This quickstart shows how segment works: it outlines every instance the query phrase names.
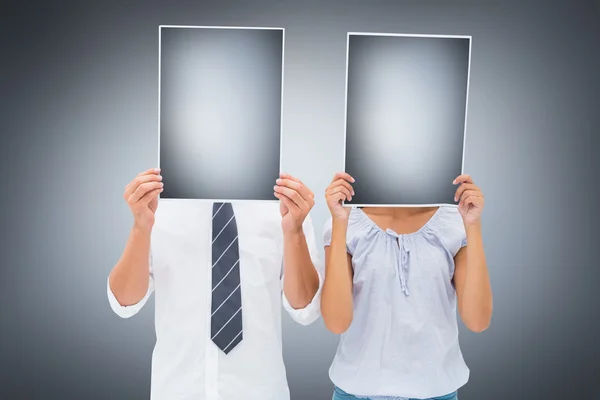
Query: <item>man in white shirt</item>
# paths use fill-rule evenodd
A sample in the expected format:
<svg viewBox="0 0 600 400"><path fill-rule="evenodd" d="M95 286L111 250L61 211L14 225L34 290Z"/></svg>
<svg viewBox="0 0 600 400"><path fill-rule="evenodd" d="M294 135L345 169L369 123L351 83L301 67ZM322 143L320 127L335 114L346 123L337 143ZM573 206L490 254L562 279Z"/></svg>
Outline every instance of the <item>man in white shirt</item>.
<svg viewBox="0 0 600 400"><path fill-rule="evenodd" d="M140 174L126 187L124 196L134 215L134 224L122 256L111 272L106 286L111 307L120 317L129 318L141 309L151 294L155 291L155 322L157 339L152 359L151 398L157 400L284 400L290 399L282 353L281 326L281 304L300 324L310 324L319 317L319 295L322 285L322 267L318 260L313 228L309 213L314 203L314 194L299 180L283 173L274 185L274 196L280 199L279 203L242 202L238 203L209 203L184 200L157 203L163 187L159 169L151 169Z"/></svg>

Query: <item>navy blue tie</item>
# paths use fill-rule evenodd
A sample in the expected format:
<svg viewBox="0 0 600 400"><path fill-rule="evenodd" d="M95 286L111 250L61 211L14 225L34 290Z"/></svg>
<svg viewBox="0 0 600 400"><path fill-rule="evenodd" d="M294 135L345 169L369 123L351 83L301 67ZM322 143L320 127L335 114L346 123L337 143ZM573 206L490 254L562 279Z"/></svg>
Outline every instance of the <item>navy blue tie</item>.
<svg viewBox="0 0 600 400"><path fill-rule="evenodd" d="M238 237L237 225L233 208L230 203L214 203L213 207L212 228L212 279L211 340L226 354L242 341L243 337L242 328L242 313L240 267Z"/></svg>

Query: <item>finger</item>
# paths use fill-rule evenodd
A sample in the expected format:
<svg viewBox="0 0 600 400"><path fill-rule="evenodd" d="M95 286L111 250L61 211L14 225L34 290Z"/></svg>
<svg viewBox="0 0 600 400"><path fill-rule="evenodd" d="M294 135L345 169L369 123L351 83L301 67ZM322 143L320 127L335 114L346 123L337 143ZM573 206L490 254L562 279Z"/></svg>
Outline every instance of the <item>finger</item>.
<svg viewBox="0 0 600 400"><path fill-rule="evenodd" d="M279 176L283 179L289 179L299 183L303 183L302 182L300 179L293 176L289 174L282 172L281 172Z"/></svg>
<svg viewBox="0 0 600 400"><path fill-rule="evenodd" d="M468 195L463 199L461 199L460 205L472 205L479 206L483 205L484 200L479 196L475 195Z"/></svg>
<svg viewBox="0 0 600 400"><path fill-rule="evenodd" d="M144 195L150 191L155 189L159 189L163 187L163 182L148 182L140 185L135 190L131 195L128 200L130 204L134 204L138 202Z"/></svg>
<svg viewBox="0 0 600 400"><path fill-rule="evenodd" d="M473 181L469 174L463 174L461 175L459 175L453 182L454 185L461 183L473 183Z"/></svg>
<svg viewBox="0 0 600 400"><path fill-rule="evenodd" d="M330 190L336 187L341 186L342 186L349 190L348 191L354 195L354 190L351 184L347 181L343 179L339 179L330 184L330 185L327 190Z"/></svg>
<svg viewBox="0 0 600 400"><path fill-rule="evenodd" d="M465 203L466 200L469 199L469 201L473 201L483 200L483 198L475 192L469 191L467 192L465 192L460 200L461 203Z"/></svg>
<svg viewBox="0 0 600 400"><path fill-rule="evenodd" d="M329 195L330 197L338 193L343 193L345 197L346 200L347 198L350 202L352 198L352 194L351 193L346 187L342 186L338 186L336 187L331 189L329 193Z"/></svg>
<svg viewBox="0 0 600 400"><path fill-rule="evenodd" d="M297 191L284 186L280 186L276 185L274 188L274 191L284 195L294 202L299 208L304 209L308 208L308 203Z"/></svg>
<svg viewBox="0 0 600 400"><path fill-rule="evenodd" d="M314 198L314 194L300 179L293 176L289 174L285 173L281 172L283 173L280 173L280 178L283 179L288 179L296 182L303 185L306 189L312 198Z"/></svg>
<svg viewBox="0 0 600 400"><path fill-rule="evenodd" d="M478 191L479 189L476 185L469 183L462 183L458 188L455 193L455 201L460 198L463 192L467 190L473 190Z"/></svg>
<svg viewBox="0 0 600 400"><path fill-rule="evenodd" d="M153 182L148 182L140 184L130 195L127 200L130 205L133 205L140 201L141 198L149 192L153 190L162 188L164 183L155 181Z"/></svg>
<svg viewBox="0 0 600 400"><path fill-rule="evenodd" d="M125 196L128 197L138 188L138 186L144 183L156 181L162 181L162 176L157 174L147 174L143 175L140 175L133 179L126 187L125 192Z"/></svg>
<svg viewBox="0 0 600 400"><path fill-rule="evenodd" d="M161 168L152 168L150 169L149 169L140 173L135 177L137 177L145 175L154 174L159 174L161 170L159 169Z"/></svg>
<svg viewBox="0 0 600 400"><path fill-rule="evenodd" d="M347 200L346 195L342 192L340 192L333 195L332 195L331 199L335 200L336 203L341 203L346 200Z"/></svg>
<svg viewBox="0 0 600 400"><path fill-rule="evenodd" d="M341 179L354 183L355 181L355 179L351 176L348 174L344 172L337 172L332 180L332 183L339 179Z"/></svg>
<svg viewBox="0 0 600 400"><path fill-rule="evenodd" d="M276 192L274 192L275 197L276 197L287 207L289 211L295 213L300 211L300 209L297 204L296 205L293 201L283 194Z"/></svg>
<svg viewBox="0 0 600 400"><path fill-rule="evenodd" d="M144 195L142 196L138 202L142 204L148 204L158 196L164 189L165 188L158 188L160 189L155 189L148 192Z"/></svg>
<svg viewBox="0 0 600 400"><path fill-rule="evenodd" d="M286 179L277 179L276 181L277 185L286 187L296 191L305 199L315 198L313 193L301 182L295 180L284 178Z"/></svg>
<svg viewBox="0 0 600 400"><path fill-rule="evenodd" d="M457 196L456 200L460 199L464 199L469 196L480 196L480 193L475 190L466 190L459 196Z"/></svg>

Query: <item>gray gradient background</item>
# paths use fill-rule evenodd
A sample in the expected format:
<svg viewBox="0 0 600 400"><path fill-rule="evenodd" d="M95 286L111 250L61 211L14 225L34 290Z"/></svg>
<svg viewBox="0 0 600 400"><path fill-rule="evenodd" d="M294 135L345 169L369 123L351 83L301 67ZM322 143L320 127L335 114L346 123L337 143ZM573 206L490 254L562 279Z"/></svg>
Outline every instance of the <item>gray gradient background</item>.
<svg viewBox="0 0 600 400"><path fill-rule="evenodd" d="M349 34L348 62L345 171L357 181L353 185L356 195L346 204L375 205L454 204L455 187L452 182L462 171L465 114L469 65L469 38L381 36Z"/></svg>
<svg viewBox="0 0 600 400"><path fill-rule="evenodd" d="M282 29L241 29L161 27L160 106L160 168L166 187L160 198L231 200L277 200L273 195L274 182L279 176L281 151L282 79L283 45L284 33Z"/></svg>
<svg viewBox="0 0 600 400"><path fill-rule="evenodd" d="M598 162L592 157L598 152L600 44L599 9L593 2L491 1L324 1L221 2L184 1L68 2L3 2L0 11L0 120L2 172L0 278L0 399L149 399L150 360L154 339L152 302L135 318L121 321L109 308L105 291L106 277L122 251L132 220L121 195L125 184L138 172L155 164L157 151L157 28L159 24L281 26L286 28L284 113L283 118L283 169L302 178L319 195L342 164L346 31L468 34L474 36L465 167L483 189L487 198L483 230L495 300L495 314L489 331L475 335L461 328L462 349L471 371L471 380L461 391L461 400L594 398L599 365L598 322L600 307L597 290L600 273L597 249ZM284 318L284 352L293 400L331 398L327 372L338 339L323 328L322 320L306 328ZM313 211L319 242L328 210L321 199Z"/></svg>

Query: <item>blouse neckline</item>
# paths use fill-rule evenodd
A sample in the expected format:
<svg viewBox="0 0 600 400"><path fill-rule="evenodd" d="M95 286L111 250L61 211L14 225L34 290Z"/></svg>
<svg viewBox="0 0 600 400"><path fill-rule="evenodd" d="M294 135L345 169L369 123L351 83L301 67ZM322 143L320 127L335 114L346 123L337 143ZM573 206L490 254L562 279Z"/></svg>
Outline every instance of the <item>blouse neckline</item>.
<svg viewBox="0 0 600 400"><path fill-rule="evenodd" d="M396 233L397 237L410 237L414 236L419 235L433 223L439 216L442 210L442 206L438 206L438 207L432 216L417 230L413 232L409 233L400 234ZM383 229L376 223L360 208L356 208L359 215L365 220L373 227L382 233L389 234L388 231L394 231L389 227L387 231Z"/></svg>

